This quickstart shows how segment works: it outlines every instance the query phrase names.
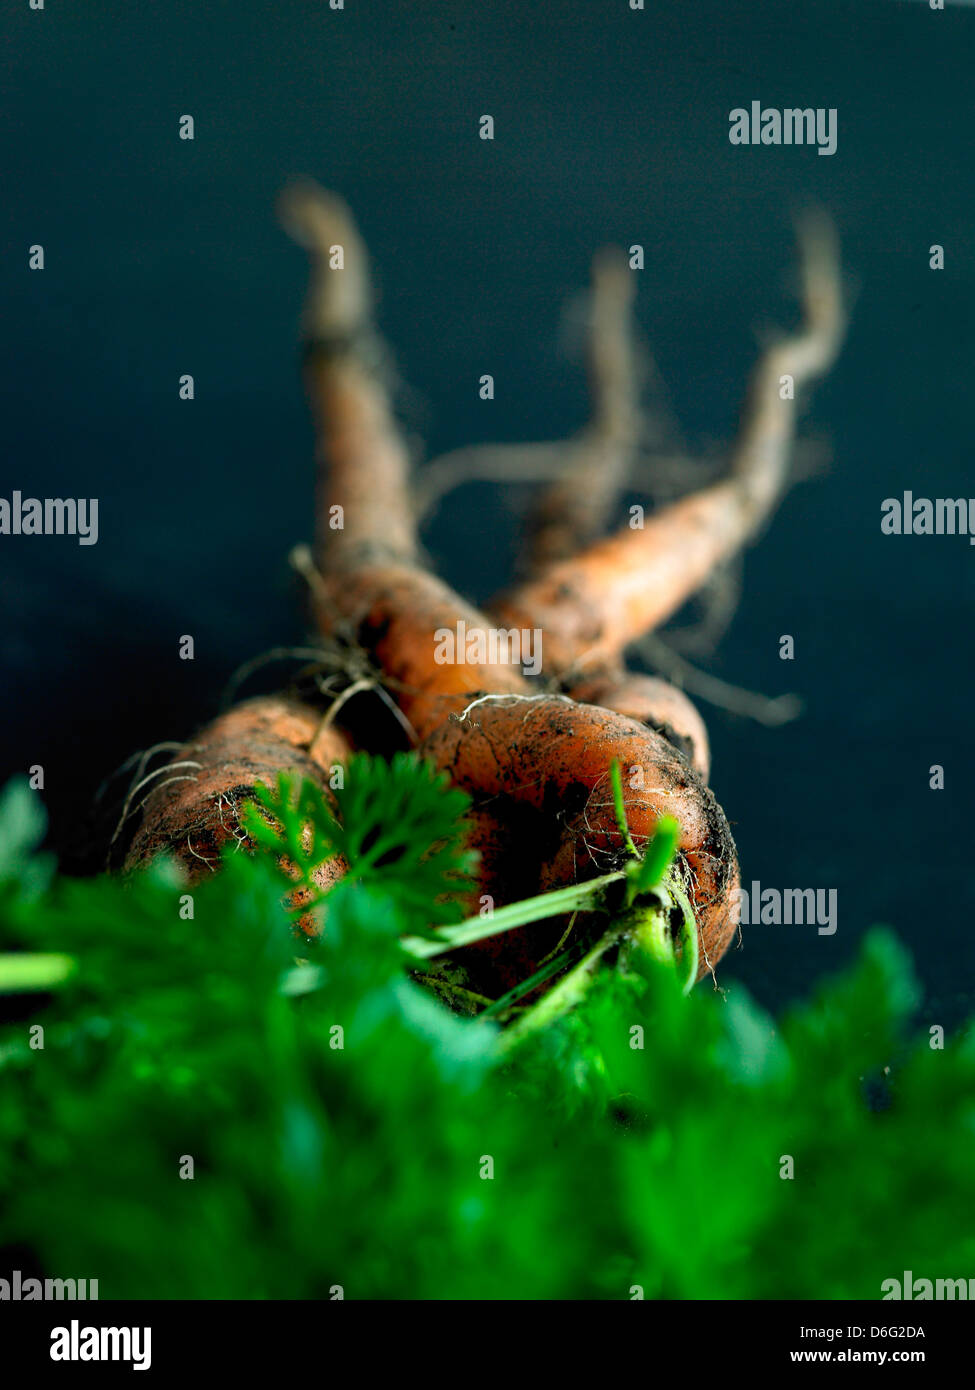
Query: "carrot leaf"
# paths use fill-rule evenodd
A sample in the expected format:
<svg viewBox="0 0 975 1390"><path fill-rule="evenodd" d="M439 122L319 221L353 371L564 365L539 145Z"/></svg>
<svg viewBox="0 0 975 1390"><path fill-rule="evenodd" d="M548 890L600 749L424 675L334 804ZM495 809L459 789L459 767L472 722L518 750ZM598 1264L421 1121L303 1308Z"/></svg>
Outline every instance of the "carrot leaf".
<svg viewBox="0 0 975 1390"><path fill-rule="evenodd" d="M303 914L324 896L313 875L319 866L338 855L349 866L341 883L360 881L383 890L401 906L423 912L428 919L421 935L428 936L434 925L456 922L461 918L460 896L469 885L475 857L466 849L463 816L470 802L464 793L449 786L445 776L411 754L397 753L389 761L366 754L354 754L346 768L338 769L330 785L334 807L319 787L281 772L274 789L258 785L255 803L245 812L245 828L255 843L276 856L283 880L307 895L293 915Z"/></svg>
<svg viewBox="0 0 975 1390"><path fill-rule="evenodd" d="M403 764L385 780L363 767L360 791L346 797L348 837L339 844L322 802L292 785L269 787L254 853L231 853L221 871L189 887L170 864L118 879L35 876L40 818L0 798L0 1144L0 1267L98 1276L100 1298L213 1299L881 1299L892 1278L951 1279L975 1268L975 1234L959 1214L975 1208L975 1029L944 1033L934 1011L913 1031L921 995L906 954L889 932L866 934L850 966L776 1020L750 998L728 967L721 989L684 992L693 958L685 941L676 970L635 949L614 969L633 941L625 909L583 957L552 957L565 971L538 1006L509 998L510 1026L454 1013L411 977L399 940L426 931L449 876L424 867L435 842L455 847L434 863L450 870L462 861L462 837L427 771ZM281 845L301 854L351 853L356 869L328 899L327 931L300 965L282 907ZM634 906L655 895L669 936L679 888L666 876ZM370 837L380 797L401 816L395 841ZM428 896L403 884L417 873Z"/></svg>

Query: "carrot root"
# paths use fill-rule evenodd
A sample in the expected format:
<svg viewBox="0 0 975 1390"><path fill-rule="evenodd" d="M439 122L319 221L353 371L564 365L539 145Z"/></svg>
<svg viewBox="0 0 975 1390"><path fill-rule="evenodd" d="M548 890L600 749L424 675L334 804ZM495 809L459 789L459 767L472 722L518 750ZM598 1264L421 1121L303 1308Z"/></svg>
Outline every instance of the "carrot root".
<svg viewBox="0 0 975 1390"><path fill-rule="evenodd" d="M190 883L217 869L225 845L250 846L241 821L242 806L253 797L257 782L274 785L279 772L286 771L311 779L328 794L328 777L334 765L345 763L350 751L342 734L333 727L322 730L322 716L309 706L281 697L261 697L246 702L217 718L177 752L168 767L186 769L170 779L163 768L159 785L148 796L124 863L127 871L143 866L164 852L180 862ZM319 871L323 888L340 876L343 866L332 860Z"/></svg>
<svg viewBox="0 0 975 1390"><path fill-rule="evenodd" d="M616 823L609 769L616 759L623 770L624 804L630 832L638 847L650 841L660 815L673 815L681 825L679 855L698 926L701 976L709 971L729 946L738 924L738 870L734 844L724 815L712 794L685 759L661 735L621 714L555 697L485 700L465 719L441 725L420 746L420 752L448 771L454 783L491 802L492 815L505 818L509 807L534 810L531 852L539 868L536 892L590 878L619 866L627 852ZM551 923L506 934L507 947L520 967L550 944Z"/></svg>
<svg viewBox="0 0 975 1390"><path fill-rule="evenodd" d="M741 550L766 521L787 484L789 459L795 432L797 390L828 369L840 346L844 324L835 233L826 218L809 217L799 226L805 322L798 332L764 352L753 372L727 477L654 513L641 528L628 527L566 559L559 560L490 606L507 626L543 627L549 672L557 674L576 666L590 670L620 660L627 646L671 617L707 580L714 570Z"/></svg>

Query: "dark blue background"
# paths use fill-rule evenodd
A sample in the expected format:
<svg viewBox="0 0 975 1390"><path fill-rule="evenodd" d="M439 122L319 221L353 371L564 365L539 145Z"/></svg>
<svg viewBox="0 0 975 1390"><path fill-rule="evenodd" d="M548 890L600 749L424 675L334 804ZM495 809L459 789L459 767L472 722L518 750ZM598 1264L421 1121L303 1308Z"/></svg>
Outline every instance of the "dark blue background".
<svg viewBox="0 0 975 1390"><path fill-rule="evenodd" d="M802 722L773 731L706 708L714 746L714 787L734 824L746 881L839 889L839 932L756 926L723 969L775 1004L842 962L870 922L892 922L911 945L928 989L931 1021L950 1021L973 998L970 685L975 553L962 537L883 538L879 503L907 488L929 497L971 495L974 254L972 165L975 11L894 0L679 0L632 13L624 0L473 4L352 0L338 13L321 0L275 4L182 0L151 6L54 0L39 14L22 1L4 16L2 493L100 497L100 542L86 549L67 538L0 538L0 654L3 670L0 776L43 763L55 842L74 853L75 829L101 777L136 747L184 734L211 713L230 670L262 649L301 638L302 621L285 562L290 544L310 536L310 434L295 366L304 259L274 224L274 196L289 174L308 172L350 199L376 262L382 325L409 386L405 421L431 454L469 442L558 438L586 419L584 367L557 354L560 304L586 283L592 250L609 240L648 248L637 309L691 441L730 439L759 327L795 322L791 209L815 196L838 217L855 305L847 349L811 404L806 427L832 438L831 473L794 491L747 563L743 604L710 668L727 679L772 693L797 689L808 702ZM508 578L516 544L517 497L480 485L455 495L427 536L446 577L478 599ZM728 142L728 111L757 99L769 106L838 107L838 152L829 159L808 148L735 148ZM496 375L497 400L480 402L475 383L484 370ZM176 659L181 633L196 636L196 662ZM778 660L779 634L796 636L796 662ZM27 271L27 247L46 248L44 273ZM176 138L180 114L195 116L195 142ZM476 138L482 112L496 118L494 143ZM946 246L945 272L927 268L931 243ZM946 790L928 790L928 767L945 764ZM196 401L177 399L181 373L195 376Z"/></svg>

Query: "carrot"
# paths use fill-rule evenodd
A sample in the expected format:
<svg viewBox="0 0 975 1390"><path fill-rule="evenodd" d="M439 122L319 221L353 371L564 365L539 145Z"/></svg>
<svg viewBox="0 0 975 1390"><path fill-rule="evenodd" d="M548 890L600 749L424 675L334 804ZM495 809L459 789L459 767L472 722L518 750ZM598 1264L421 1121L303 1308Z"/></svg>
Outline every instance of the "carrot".
<svg viewBox="0 0 975 1390"><path fill-rule="evenodd" d="M623 251L609 247L594 257L588 339L592 419L577 440L565 442L562 474L540 494L529 514L527 550L528 569L537 574L556 562L571 558L606 527L612 508L630 475L640 436L648 432L638 402L638 383L632 312L635 280ZM619 665L573 678L572 671L564 675L562 687L575 701L611 709L655 729L690 760L706 783L711 761L705 722L683 692L658 677L629 672Z"/></svg>
<svg viewBox="0 0 975 1390"><path fill-rule="evenodd" d="M342 734L333 726L324 724L320 712L295 700L274 696L252 699L219 716L177 752L171 762L152 776L156 784L143 803L141 820L127 852L125 868L132 871L165 852L182 864L190 883L218 867L223 846L235 842L243 848L252 847L241 822L241 807L253 797L257 782L274 785L279 771L290 771L312 780L328 794L328 777L334 765L345 763L350 750ZM319 886L326 887L341 874L343 867L336 859L317 870Z"/></svg>
<svg viewBox="0 0 975 1390"><path fill-rule="evenodd" d="M375 559L415 562L417 551L407 452L390 413L383 377L384 349L371 324L368 264L364 245L344 201L309 182L292 184L279 199L279 217L290 234L309 250L311 271L303 325L306 387L315 425L317 458L316 535L317 559L326 551L331 563L345 567ZM333 247L342 249L343 267L332 269Z"/></svg>
<svg viewBox="0 0 975 1390"><path fill-rule="evenodd" d="M574 435L563 440L510 444L486 444L462 447L427 462L413 490L418 513L423 518L437 506L443 496L457 486L477 480L518 484L546 482L527 518L523 559L531 569L570 556L606 528L619 494L631 477L638 452L649 440L663 438L659 428L650 428L637 405L638 387L651 364L644 353L639 365L632 324L635 277L621 248L607 246L593 258L591 294L589 298L587 354L592 405L590 421Z"/></svg>
<svg viewBox="0 0 975 1390"><path fill-rule="evenodd" d="M637 843L648 841L661 814L675 814L683 829L679 849L698 923L702 972L717 960L735 931L737 864L727 823L715 800L686 760L661 735L624 715L549 693L534 695L512 661L484 657L469 663L438 658L437 633L455 630L459 621L486 635L490 624L422 566L409 499L409 465L376 364L361 244L345 205L306 184L286 195L287 224L312 251L312 279L304 326L309 339L305 379L316 425L317 468L315 616L323 635L350 634L384 673L387 686L414 728L418 750L474 796L486 874L505 892L541 881L572 882L625 855L609 789L609 769L616 758L624 769L631 834ZM537 942L506 935L504 961L537 959ZM343 246L345 270L327 270L332 247ZM517 821L519 843L510 828Z"/></svg>
<svg viewBox="0 0 975 1390"><path fill-rule="evenodd" d="M503 821L514 812L534 811L520 833L534 832L527 848L538 876L533 892L586 879L618 866L626 853L616 823L609 778L613 761L618 760L623 771L624 805L632 839L638 847L650 841L660 816L673 815L681 825L678 860L697 919L701 976L710 970L730 944L738 923L738 867L733 841L721 807L688 762L663 736L624 715L556 696L524 697L497 696L472 707L462 719L444 723L420 745L420 752L448 770L454 783L483 798L493 797L492 812ZM537 961L552 944L550 923L530 928L508 948Z"/></svg>
<svg viewBox="0 0 975 1390"><path fill-rule="evenodd" d="M418 738L422 737L479 692L527 689L519 669L511 662L486 660L463 664L438 660L437 632L455 632L461 620L468 632L486 634L491 624L425 568L420 556L410 485L410 460L396 426L378 364L383 360L371 322L364 248L345 203L310 183L289 188L280 202L284 225L310 250L311 280L305 316L305 383L315 424L317 472L315 559L320 577L312 592L316 623L325 637L345 633L375 660ZM344 269L329 269L331 247L343 247Z"/></svg>
<svg viewBox="0 0 975 1390"><path fill-rule="evenodd" d="M642 529L627 528L549 566L490 607L505 626L543 628L547 670L556 674L574 667L593 669L619 660L626 646L663 622L703 585L715 568L739 551L765 522L786 486L789 456L795 428L797 390L829 367L839 348L844 324L834 230L825 219L809 218L799 226L805 322L800 331L764 352L752 375L728 477L666 507L650 517Z"/></svg>
<svg viewBox="0 0 975 1390"><path fill-rule="evenodd" d="M706 726L697 709L680 689L659 677L619 670L597 672L568 684L567 692L573 699L585 704L598 705L622 714L653 729L665 738L685 756L706 784L710 769L710 747Z"/></svg>
<svg viewBox="0 0 975 1390"><path fill-rule="evenodd" d="M498 630L428 570L418 542L408 454L391 410L383 347L372 325L365 248L342 201L308 184L294 187L281 200L282 217L311 253L311 284L305 312L305 382L316 427L315 560L306 567L319 632L357 647L367 670L381 673L384 696L394 700L418 750L471 794L473 835L482 852L481 888L498 904L619 867L637 845L649 843L662 815L680 823L677 870L697 921L701 974L714 967L737 927L737 860L727 821L697 770L707 771L707 739L696 713L678 693L648 677L625 677L612 652L605 665L572 688L593 704L531 686L519 669L517 653L490 645ZM132 868L168 848L194 876L214 867L220 850L231 839L245 845L239 804L284 767L323 783L322 769L345 759L345 736L310 708L283 696L253 700L216 720L161 770L166 779L149 792L126 862ZM617 492L634 439L633 402L611 390L612 380L630 375L624 360L628 339L610 332L633 292L618 258L596 263L597 298L592 365L597 398L606 404L579 454L605 461L604 503ZM497 983L505 989L534 971L550 945L551 923L544 934L531 927L489 945ZM536 530L538 543L550 557L578 541L590 525L564 486L550 491L549 527ZM620 828L609 776L616 763L622 767L627 829ZM578 648L567 647L563 675L580 665ZM566 614L560 611L551 625L558 649ZM323 887L343 870L334 862L323 869ZM485 639L484 649L468 653L464 638ZM352 692L371 684L371 677L353 682ZM535 581L545 585L561 561ZM463 644L451 652L445 636Z"/></svg>

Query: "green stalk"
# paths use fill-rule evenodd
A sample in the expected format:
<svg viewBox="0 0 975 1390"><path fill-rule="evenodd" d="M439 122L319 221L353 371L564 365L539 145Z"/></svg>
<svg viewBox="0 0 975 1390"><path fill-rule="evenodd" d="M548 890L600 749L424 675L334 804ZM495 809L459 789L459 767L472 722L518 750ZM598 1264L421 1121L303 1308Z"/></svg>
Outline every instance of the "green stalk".
<svg viewBox="0 0 975 1390"><path fill-rule="evenodd" d="M530 976L522 981L492 1003L479 1017L494 1018L504 1012L521 998L526 996L547 979L559 973L573 961L574 957L580 954L577 942L576 947L569 947L550 959Z"/></svg>
<svg viewBox="0 0 975 1390"><path fill-rule="evenodd" d="M550 990L545 994L503 1033L499 1041L503 1050L507 1050L531 1034L544 1028L573 1009L585 998L601 958L625 928L625 920L609 932Z"/></svg>
<svg viewBox="0 0 975 1390"><path fill-rule="evenodd" d="M615 816L619 830L632 860L637 861L639 857L630 832L625 810L622 782L622 773L619 760L614 757L610 769L610 776Z"/></svg>
<svg viewBox="0 0 975 1390"><path fill-rule="evenodd" d="M697 926L691 905L683 891L671 877L657 885L655 892L658 902L652 905L635 907L630 913L635 923L634 942L656 961L673 969L677 970L677 957L669 919L675 906L680 908L682 919L681 937L683 974L682 992L688 994L696 981L699 959Z"/></svg>
<svg viewBox="0 0 975 1390"><path fill-rule="evenodd" d="M693 911L670 869L680 838L680 826L673 817L661 816L641 859L634 845L626 819L620 764L614 759L610 771L614 808L620 833L631 857L621 870L520 901L449 928L440 929L435 938L405 937L400 944L414 960L427 960L523 926L576 911L606 912L606 890L613 884L625 882L624 908L607 934L542 999L529 1008L505 1036L514 1039L573 1008L585 994L598 961L611 944L627 933L657 961L677 969L676 953L668 922L675 906L682 910L682 958L688 963L682 988L686 994L696 980L698 961L697 929ZM501 998L487 1011L493 1016L561 968L568 953L561 954L554 963L544 964L532 977Z"/></svg>
<svg viewBox="0 0 975 1390"><path fill-rule="evenodd" d="M488 914L468 919L457 926L441 929L434 941L413 936L403 938L402 944L410 954L420 959L428 959L522 926L578 910L599 911L605 890L612 884L622 881L626 876L624 869L588 881L553 890L492 911Z"/></svg>
<svg viewBox="0 0 975 1390"><path fill-rule="evenodd" d="M680 907L683 920L682 939L683 993L688 994L696 980L698 965L698 934L692 907L682 889L669 877L654 890L653 899L638 904L621 915L606 934L558 984L527 1010L502 1036L501 1043L504 1048L513 1046L526 1036L543 1028L572 1010L583 1000L595 976L600 959L612 945L630 932L634 943L661 964L677 970L677 958L669 924L673 908Z"/></svg>
<svg viewBox="0 0 975 1390"><path fill-rule="evenodd" d="M0 955L0 994L19 992L44 991L61 984L75 971L76 962L72 957L61 954L12 953Z"/></svg>

